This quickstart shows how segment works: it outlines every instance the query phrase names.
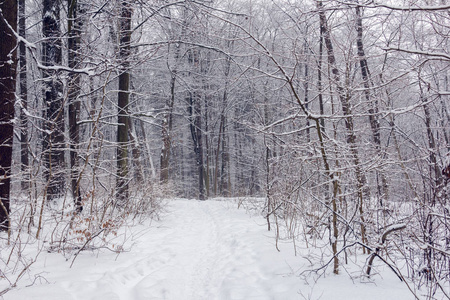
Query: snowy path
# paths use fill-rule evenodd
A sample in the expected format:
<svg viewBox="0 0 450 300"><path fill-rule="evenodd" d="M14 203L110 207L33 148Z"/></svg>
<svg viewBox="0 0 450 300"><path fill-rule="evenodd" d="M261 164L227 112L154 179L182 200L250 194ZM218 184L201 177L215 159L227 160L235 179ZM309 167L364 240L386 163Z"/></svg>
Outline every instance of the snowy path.
<svg viewBox="0 0 450 300"><path fill-rule="evenodd" d="M131 252L123 253L118 256L106 252L97 257L92 254L84 253L78 257L73 267L69 269L70 262L65 262L63 258L47 255L46 261L42 267L45 271L42 275L45 280L42 285L36 284L31 287L14 290L5 295L5 299L75 299L135 300L153 299L196 300L209 299L298 299L299 278L292 276L285 277L292 272L284 257L278 254L273 244L275 240L267 233L263 218L251 218L243 209L237 210L234 202L222 201L170 200L167 214L163 216L162 221L153 223L149 230L135 239Z"/></svg>
<svg viewBox="0 0 450 300"><path fill-rule="evenodd" d="M201 200L168 200L167 212L163 215L161 221L154 221L150 227L144 226L131 227L126 233L127 241L125 248L130 250L119 255L105 250L100 253L85 251L78 256L73 267L69 268L71 262L59 254L42 252L37 262L32 265L31 272L19 282L19 286L5 295L3 300L156 300L160 299L177 300L287 300L299 299L346 300L413 299L405 286L388 270L378 277L376 282L361 282L361 266L352 269L348 266L341 276L328 275L316 282L313 278L301 279L293 274L312 267L302 255L315 250L298 245L303 254L294 257L292 242L280 243L281 252L276 251L272 232L267 232L264 219L259 216L251 216L243 209L238 210L234 201ZM322 253L315 251L317 258Z"/></svg>
<svg viewBox="0 0 450 300"><path fill-rule="evenodd" d="M248 237L250 230L256 228L259 232L261 228L245 215L240 213L231 220L227 202L206 201L206 202L179 200L172 203L173 209L163 227L158 232L159 237L154 239L150 238L146 240L145 245L140 245L141 251L146 252L145 258L126 268L141 271L138 277L129 285L132 299L252 299L266 299L264 295L271 294L266 291L265 278L260 278L264 273L258 261L258 254L251 241ZM127 270L121 271L122 276L128 276Z"/></svg>

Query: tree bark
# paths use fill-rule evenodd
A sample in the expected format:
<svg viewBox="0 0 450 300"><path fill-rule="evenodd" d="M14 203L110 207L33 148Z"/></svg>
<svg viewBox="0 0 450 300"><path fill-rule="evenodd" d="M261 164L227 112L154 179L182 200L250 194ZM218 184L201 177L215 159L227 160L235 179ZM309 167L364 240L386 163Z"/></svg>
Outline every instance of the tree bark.
<svg viewBox="0 0 450 300"><path fill-rule="evenodd" d="M47 192L47 200L52 200L63 196L65 189L65 176L64 169L65 165L64 150L65 146L64 129L64 113L63 98L62 94L63 90L63 86L59 71L44 67L59 66L62 62L62 45L60 33L60 2L51 0L43 0L43 33L44 39L42 53L42 60L44 68L42 72L44 84L44 100L46 111L46 120L44 124L45 133L43 142L45 167L44 175L48 183Z"/></svg>
<svg viewBox="0 0 450 300"><path fill-rule="evenodd" d="M163 147L161 151L160 162L160 183L167 184L169 177L169 168L172 139L171 132L172 134L173 114L173 110L175 99L175 90L177 71L177 65L176 65L173 70L169 70L171 74L170 87L171 96L167 99L166 104L164 117L162 125L162 133ZM175 55L175 61L178 65L178 61L180 50L180 46L176 44Z"/></svg>
<svg viewBox="0 0 450 300"><path fill-rule="evenodd" d="M226 132L227 124L226 126L227 121L225 113L222 113L221 117L222 133L221 144L222 149L221 153L221 157L222 163L221 161L220 184L220 191L221 195L228 197L230 195L229 178L229 153L228 138Z"/></svg>
<svg viewBox="0 0 450 300"><path fill-rule="evenodd" d="M196 164L198 171L198 181L199 195L198 193L199 200L205 200L204 174L203 152L202 131L202 127L201 106L200 97L197 92L194 92L189 95L191 118L190 127L191 132L191 136L193 140L194 144L194 149Z"/></svg>
<svg viewBox="0 0 450 300"><path fill-rule="evenodd" d="M119 35L119 55L121 71L122 72L119 76L118 110L117 147L117 166L116 199L120 204L124 204L128 198L128 141L129 119L129 101L130 83L129 58L131 54L130 50L131 34L132 34L131 27L132 8L129 1L125 0L121 2L121 9Z"/></svg>
<svg viewBox="0 0 450 300"><path fill-rule="evenodd" d="M76 210L76 212L81 212L83 208L80 190L80 177L78 153L80 140L79 127L80 102L78 98L80 89L80 74L72 73L70 76L68 83L69 122L70 152L71 184L72 194ZM82 23L81 19L78 15L79 9L78 0L68 0L68 64L69 68L74 69L80 65L81 59L79 55L80 45L80 39Z"/></svg>
<svg viewBox="0 0 450 300"><path fill-rule="evenodd" d="M213 188L214 194L216 197L218 194L218 188L217 190L218 185L219 167L220 148L222 143L221 142L222 136L223 136L222 132L223 128L223 120L221 117L219 125L219 129L217 145L215 156L214 178Z"/></svg>
<svg viewBox="0 0 450 300"><path fill-rule="evenodd" d="M129 120L129 137L132 157L133 159L132 161L134 169L134 177L137 183L139 184L143 184L144 182L144 172L141 161L141 157L142 153L141 151L139 142L133 121L130 117Z"/></svg>
<svg viewBox="0 0 450 300"><path fill-rule="evenodd" d="M198 193L199 200L205 200L204 172L203 151L202 123L201 97L199 90L197 86L198 82L194 84L193 91L189 92L189 103L190 127L191 135L194 145L194 149L196 164L198 171L198 181L199 195ZM189 52L189 62L193 68L200 72L199 59L199 49L194 49Z"/></svg>
<svg viewBox="0 0 450 300"><path fill-rule="evenodd" d="M376 150L379 156L381 156L381 145L380 128L379 121L377 115L377 101L370 98L370 74L368 65L364 50L363 37L362 17L361 12L361 7L356 5L356 19L357 41L357 50L360 62L360 68L363 81L364 93L366 101L369 106L368 110L369 116L369 121L371 126L373 139L375 144ZM381 178L381 187L379 186L378 190L381 191L380 205L383 206L383 202L386 202L388 197L388 187L386 175L382 166L379 171Z"/></svg>
<svg viewBox="0 0 450 300"><path fill-rule="evenodd" d="M21 178L21 187L24 192L30 188L29 168L28 143L28 119L26 113L28 106L27 64L26 46L24 42L19 42L19 76L20 120L20 144L21 166L22 177ZM19 12L19 21L18 26L19 34L22 38L26 39L25 8L25 0L18 0Z"/></svg>
<svg viewBox="0 0 450 300"><path fill-rule="evenodd" d="M304 91L304 98L305 108L308 109L309 103L309 62L307 58L304 63L304 81L303 85ZM306 130L307 142L309 143L311 139L310 130L310 119L306 118ZM309 58L308 51L309 53L309 48L307 40L305 38L304 45L304 55ZM308 34L308 26L306 29L306 34ZM319 92L319 97L321 97L320 93ZM320 106L320 101L319 103L319 108Z"/></svg>
<svg viewBox="0 0 450 300"><path fill-rule="evenodd" d="M323 29L321 25L320 29L319 46L318 68L318 75L317 84L318 92L319 108L321 116L325 115L324 114L324 105L323 94L322 77L322 73L323 53ZM320 124L323 131L325 130L325 122L324 118L320 118Z"/></svg>
<svg viewBox="0 0 450 300"><path fill-rule="evenodd" d="M2 37L0 44L0 231L9 231L10 227L10 183L12 156L13 130L14 109L16 80L17 56L16 48L17 44L17 38L11 30L17 31L17 13L18 9L16 0L5 0L0 2L0 34Z"/></svg>

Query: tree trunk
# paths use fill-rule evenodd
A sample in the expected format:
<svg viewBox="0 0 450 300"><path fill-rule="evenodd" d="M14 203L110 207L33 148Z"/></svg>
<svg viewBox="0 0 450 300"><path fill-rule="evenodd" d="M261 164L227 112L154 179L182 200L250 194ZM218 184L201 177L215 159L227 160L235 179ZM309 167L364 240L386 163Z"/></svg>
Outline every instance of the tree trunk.
<svg viewBox="0 0 450 300"><path fill-rule="evenodd" d="M60 1L43 0L43 33L44 39L42 53L42 60L44 67L43 71L44 93L44 100L46 111L46 120L44 124L45 133L43 145L44 151L45 170L44 173L48 184L47 189L47 200L52 200L63 196L65 191L65 164L64 151L65 147L64 128L64 110L62 92L63 94L63 84L60 77L60 72L46 67L60 66L62 62L62 45L60 33Z"/></svg>
<svg viewBox="0 0 450 300"><path fill-rule="evenodd" d="M5 0L0 2L0 32L2 39L0 46L0 231L9 231L11 225L9 216L10 210L10 181L12 157L13 129L14 109L16 81L17 53L16 54L17 39L9 27L16 31L17 29L17 1L13 0Z"/></svg>
<svg viewBox="0 0 450 300"><path fill-rule="evenodd" d="M165 184L169 181L169 168L172 138L171 136L173 120L173 108L175 100L175 88L177 72L177 66L172 70L170 70L171 73L170 90L171 91L170 98L167 99L166 104L164 117L162 125L162 133L163 147L161 151L160 164L160 183ZM175 60L177 63L178 59L180 50L180 46L176 45L175 56Z"/></svg>
<svg viewBox="0 0 450 300"><path fill-rule="evenodd" d="M155 168L153 163L151 147L150 148L150 143L147 138L144 125L144 123L140 118L139 123L143 139L145 142L145 148L149 164L151 176L152 179L156 179L156 173Z"/></svg>
<svg viewBox="0 0 450 300"><path fill-rule="evenodd" d="M82 202L80 190L80 180L78 152L80 140L79 127L80 102L78 98L80 89L80 74L72 73L68 82L69 123L70 151L71 183L72 194L77 213L82 212ZM68 64L69 68L74 69L80 65L81 61L78 53L80 46L80 38L82 22L80 17L78 15L79 9L77 0L68 0Z"/></svg>
<svg viewBox="0 0 450 300"><path fill-rule="evenodd" d="M137 183L139 184L143 184L144 182L144 172L141 161L141 151L140 147L139 142L133 121L130 117L129 120L129 137L131 149L133 160L132 160L134 168L134 179L135 177Z"/></svg>
<svg viewBox="0 0 450 300"><path fill-rule="evenodd" d="M356 14L357 44L357 50L360 62L360 68L362 76L364 88L364 93L366 101L369 106L368 112L369 114L369 121L371 126L373 138L378 155L381 156L381 148L380 127L377 115L377 108L378 104L375 99L371 99L370 94L370 74L368 65L367 60L365 54L363 42L363 36L362 19L361 10L360 6L356 6ZM381 187L379 186L378 190L381 190L380 205L383 206L383 202L386 202L388 197L388 187L386 175L383 167L380 167L380 171L376 173L380 173L381 179Z"/></svg>
<svg viewBox="0 0 450 300"><path fill-rule="evenodd" d="M206 199L210 197L210 151L209 134L210 136L209 129L209 122L208 124L209 118L209 100L210 102L209 96L205 95L204 100L204 138L205 146L204 148L206 153L205 154L205 158L204 160L206 165L204 167L204 182L206 195ZM205 83L204 86L204 90L206 91L208 87Z"/></svg>
<svg viewBox="0 0 450 300"><path fill-rule="evenodd" d="M437 233L435 227L436 216L432 213L435 210L436 202L442 180L441 171L437 162L436 151L437 153L436 141L433 132L432 126L431 113L428 104L426 104L427 99L419 77L420 96L423 106L428 143L429 161L428 160L429 173L430 191L428 194L424 192L424 204L422 209L424 212L424 226L424 242L431 246L424 249L424 255L427 262L427 267L429 271L433 270L433 257L435 253L435 242ZM431 274L428 274L428 281L432 278Z"/></svg>
<svg viewBox="0 0 450 300"><path fill-rule="evenodd" d="M361 168L357 151L356 138L354 131L354 123L350 106L348 93L345 92L344 88L341 84L339 71L337 67L331 37L322 3L320 0L317 3L319 10L320 24L327 52L328 62L331 68L333 79L337 88L339 98L345 118L345 125L347 132L347 144L349 145L351 154L353 161L357 183L357 193L358 203L357 203L360 215L361 237L363 243L366 243L366 232L363 207L364 202L364 198L369 197L366 187L366 178ZM363 248L364 253L367 251Z"/></svg>
<svg viewBox="0 0 450 300"><path fill-rule="evenodd" d="M229 142L227 132L227 108L228 104L229 82L230 81L229 77L231 66L231 58L227 56L225 63L225 68L224 72L225 82L224 90L222 100L222 108L220 118L220 127L219 147L221 145L222 149L221 154L221 158L220 185L220 194L229 198L231 190L229 176L230 163Z"/></svg>
<svg viewBox="0 0 450 300"><path fill-rule="evenodd" d="M215 156L214 178L214 182L213 187L214 195L216 196L218 195L218 191L217 189L218 185L219 167L220 148L222 143L221 143L223 127L224 126L223 121L224 121L222 117L220 120L219 129L217 146Z"/></svg>
<svg viewBox="0 0 450 300"><path fill-rule="evenodd" d="M222 163L221 161L220 184L220 191L221 195L228 197L230 195L229 178L228 179L229 171L229 153L228 140L226 132L226 122L227 122L225 114L222 114L221 119L221 123L223 127L222 130L222 140L221 138L222 146L221 157Z"/></svg>
<svg viewBox="0 0 450 300"><path fill-rule="evenodd" d="M304 82L303 86L304 90L304 98L305 108L308 109L309 103L309 61L305 59L304 66ZM306 130L307 142L309 143L311 139L310 132L310 119L306 118ZM309 58L309 55L307 55L309 51L309 47L306 39L305 38L304 45L304 55ZM308 26L306 29L306 34L308 34Z"/></svg>
<svg viewBox="0 0 450 300"><path fill-rule="evenodd" d="M323 95L322 78L323 48L323 29L321 25L320 29L319 46L318 68L318 78L317 82L318 94L319 105L320 115L323 116L324 114L324 106ZM320 118L320 125L323 131L325 130L325 122L324 118Z"/></svg>
<svg viewBox="0 0 450 300"><path fill-rule="evenodd" d="M195 91L189 95L190 108L191 118L190 126L191 134L194 144L194 149L196 164L198 171L198 176L199 200L205 200L204 175L203 151L202 134L202 127L201 106L200 97L197 91Z"/></svg>
<svg viewBox="0 0 450 300"><path fill-rule="evenodd" d="M175 64L171 70L169 63L169 59L167 63L171 78L170 79L170 97L166 98L166 102L164 115L162 125L162 140L163 146L161 150L160 161L160 183L165 184L168 182L170 174L170 162L172 147L172 137L173 115L173 111L175 100L175 93L176 81L178 74L179 61L181 48L179 43L175 43L174 58L174 62ZM183 9L183 19L179 36L173 36L173 39L181 39L185 38L186 27L188 16L187 18L188 9ZM170 43L169 45L168 52L170 53Z"/></svg>
<svg viewBox="0 0 450 300"><path fill-rule="evenodd" d="M28 190L30 186L28 146L28 119L26 113L28 106L27 64L26 47L24 42L19 42L19 79L20 83L19 87L20 89L19 93L20 103L20 144L21 166L22 177L21 178L21 187L23 191ZM18 0L19 10L19 21L18 26L19 34L22 38L26 39L25 8L25 0Z"/></svg>
<svg viewBox="0 0 450 300"><path fill-rule="evenodd" d="M130 81L129 65L131 34L131 23L132 9L129 1L121 1L121 9L119 35L119 55L121 71L119 78L118 109L117 148L117 163L116 200L121 204L127 201L128 197L128 138L129 116L129 103Z"/></svg>
<svg viewBox="0 0 450 300"><path fill-rule="evenodd" d="M203 151L202 122L202 113L200 89L200 80L193 75L194 84L192 90L189 94L188 104L191 136L193 141L195 158L198 171L198 185L199 195L198 193L199 200L205 200L204 172ZM200 54L198 49L193 49L189 51L188 60L195 73L201 73L199 57Z"/></svg>

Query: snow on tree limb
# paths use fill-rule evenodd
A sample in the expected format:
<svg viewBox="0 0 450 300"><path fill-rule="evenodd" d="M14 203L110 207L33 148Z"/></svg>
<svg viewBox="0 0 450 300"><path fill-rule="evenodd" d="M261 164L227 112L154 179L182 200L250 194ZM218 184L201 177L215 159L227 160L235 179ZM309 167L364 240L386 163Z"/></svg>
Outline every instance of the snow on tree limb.
<svg viewBox="0 0 450 300"><path fill-rule="evenodd" d="M446 53L442 52L431 52L415 50L411 50L402 48L394 48L390 47L388 48L384 48L385 51L398 51L407 53L412 54L423 55L428 57L431 59L440 59L449 60L450 62L450 55Z"/></svg>
<svg viewBox="0 0 450 300"><path fill-rule="evenodd" d="M383 245L386 240L388 235L393 232L396 231L401 230L405 228L406 228L406 224L402 223L398 223L400 224L395 224L388 226L382 235L381 242Z"/></svg>

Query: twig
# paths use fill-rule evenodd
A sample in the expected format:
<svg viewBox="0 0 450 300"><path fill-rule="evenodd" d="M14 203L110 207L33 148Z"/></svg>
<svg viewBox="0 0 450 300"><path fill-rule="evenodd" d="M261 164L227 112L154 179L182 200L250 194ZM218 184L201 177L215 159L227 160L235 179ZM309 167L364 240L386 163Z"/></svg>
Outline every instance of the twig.
<svg viewBox="0 0 450 300"><path fill-rule="evenodd" d="M356 245L360 245L365 248L369 250L369 251L373 251L373 249L366 245L358 241L356 241L351 244L347 245L340 250L334 255L329 259L329 261L319 268L318 269L310 270L306 270L300 273L299 275L302 275L307 272L315 272L317 273L321 270L327 268L328 266L334 259L336 257L342 252L348 248L352 247Z"/></svg>
<svg viewBox="0 0 450 300"><path fill-rule="evenodd" d="M81 251L83 251L88 244L90 242L96 237L102 233L105 229L106 228L103 228L95 234L91 236L77 252L74 256L74 257L71 263L70 268L73 266L75 260Z"/></svg>

